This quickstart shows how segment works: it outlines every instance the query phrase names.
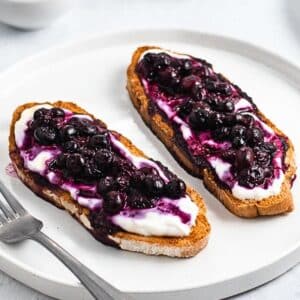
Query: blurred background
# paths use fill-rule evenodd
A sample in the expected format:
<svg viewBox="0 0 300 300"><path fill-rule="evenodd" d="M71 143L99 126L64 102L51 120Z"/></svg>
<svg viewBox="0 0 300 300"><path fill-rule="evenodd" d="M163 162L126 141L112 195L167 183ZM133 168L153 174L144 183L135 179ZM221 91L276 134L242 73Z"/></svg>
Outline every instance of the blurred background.
<svg viewBox="0 0 300 300"><path fill-rule="evenodd" d="M101 34L123 30L128 30L146 28L171 28L190 29L237 38L267 49L288 59L295 64L300 65L300 0L245 0L241 1L235 0L220 1L216 0L183 0L179 1L169 0L115 0L111 1L95 0L0 0L0 30L0 72L21 59L35 54L43 50L95 34ZM282 299L282 293L284 290L284 299L300 299L300 267L298 266L279 278L261 287L231 299ZM0 272L0 299L41 300L51 299L24 286ZM9 26L4 23L14 24L22 29ZM39 30L23 30L33 28ZM14 7L9 2L15 2Z"/></svg>

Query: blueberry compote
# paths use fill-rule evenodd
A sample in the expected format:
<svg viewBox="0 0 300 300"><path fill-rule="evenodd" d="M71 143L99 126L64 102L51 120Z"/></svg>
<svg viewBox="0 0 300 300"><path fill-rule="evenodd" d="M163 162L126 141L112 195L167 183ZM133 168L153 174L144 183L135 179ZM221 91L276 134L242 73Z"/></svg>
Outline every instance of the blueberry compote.
<svg viewBox="0 0 300 300"><path fill-rule="evenodd" d="M268 126L263 122L257 109L249 96L223 76L213 70L212 65L201 59L189 56L172 55L171 53L158 50L150 50L142 56L137 66L136 71L147 94L151 100L149 107L149 114L160 113L163 117L173 128L175 132L175 142L190 158L194 163L202 167L210 167L220 184L231 189L233 193L241 199L262 198L279 192L284 171L285 171L284 160L286 145L284 138L278 135Z"/></svg>
<svg viewBox="0 0 300 300"><path fill-rule="evenodd" d="M163 218L163 214L170 214L178 217L183 224L192 225L191 215L186 211L182 211L178 205L180 199L187 199L185 183L158 162L133 155L120 141L120 134L108 130L104 124L87 116L74 114L70 111L57 108L42 108L35 110L32 118L27 122L25 132L20 150L25 166L45 178L52 184L70 192L71 196L80 204L89 208L90 212L89 217L91 225L95 230L99 239L122 229L132 228L127 226L127 218L134 218L145 219L148 211L159 213ZM124 218L114 219L117 215ZM161 235L169 235L163 231Z"/></svg>

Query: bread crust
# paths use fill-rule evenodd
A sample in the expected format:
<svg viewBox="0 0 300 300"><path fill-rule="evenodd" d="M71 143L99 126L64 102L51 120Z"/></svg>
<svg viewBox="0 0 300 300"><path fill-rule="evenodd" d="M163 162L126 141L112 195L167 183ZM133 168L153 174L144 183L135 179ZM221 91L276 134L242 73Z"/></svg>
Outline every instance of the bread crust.
<svg viewBox="0 0 300 300"><path fill-rule="evenodd" d="M150 115L148 110L149 100L147 96L136 72L135 73L136 66L142 54L146 51L152 49L162 49L155 46L144 46L138 48L134 53L130 64L127 71L127 88L131 100L134 106L146 124L161 141L183 168L193 175L202 179L206 187L218 200L222 202L224 206L237 216L248 218L260 216L275 215L289 212L293 210L294 206L291 191L292 182L296 171L296 167L294 159L294 148L290 139L259 111L258 113L262 120L267 124L278 134L286 138L288 149L285 156L285 163L287 166L284 182L282 184L280 194L271 196L258 201L250 200L245 200L239 199L233 196L230 190L219 185L216 181L213 172L208 168L201 168L195 165L185 153L174 142L174 132L171 125L157 113Z"/></svg>
<svg viewBox="0 0 300 300"><path fill-rule="evenodd" d="M121 231L111 235L108 235L106 243L114 245L124 250L139 252L151 255L165 255L173 257L190 257L195 255L207 244L210 231L210 225L207 220L206 215L206 210L202 197L193 189L187 186L187 192L191 198L199 208L199 214L189 236L183 237L166 237L144 236ZM24 167L23 159L20 155L17 145L16 147L14 130L16 121L20 118L22 112L26 109L39 104L49 104L53 106L70 110L76 113L89 115L95 120L94 116L75 104L70 102L58 101L54 103L45 102L41 103L27 103L18 107L14 112L10 128L9 145L9 155L17 173L19 178L35 193L39 196L60 208L65 209L80 222L94 235L95 232L91 225L88 217L90 212L88 209L80 205L70 196L69 192L63 190L50 184L44 184L37 180L35 174ZM143 152L133 145L130 140L120 134L120 141L135 155L146 157ZM106 125L102 122L105 127Z"/></svg>

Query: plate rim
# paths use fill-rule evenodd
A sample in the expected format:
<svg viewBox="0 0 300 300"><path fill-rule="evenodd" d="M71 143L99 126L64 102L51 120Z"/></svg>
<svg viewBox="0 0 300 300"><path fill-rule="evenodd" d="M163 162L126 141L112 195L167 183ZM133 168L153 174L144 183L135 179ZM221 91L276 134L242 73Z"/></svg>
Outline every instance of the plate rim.
<svg viewBox="0 0 300 300"><path fill-rule="evenodd" d="M11 76L15 73L22 72L36 62L41 61L42 63L41 68L49 65L48 57L54 56L58 54L65 58L66 52L81 45L92 43L96 44L106 39L115 39L118 37L131 36L131 41L136 41L136 36L142 35L168 34L170 38L166 42L178 41L179 36L191 37L192 43L207 47L215 48L219 42L223 45L222 50L237 54L247 58L254 59L276 71L280 74L285 74L291 80L299 85L300 81L296 79L296 74L300 79L300 67L294 62L292 62L288 59L281 56L274 52L250 42L228 36L195 30L171 28L160 28L146 29L124 30L113 31L100 34L96 33L54 46L24 58L5 68L0 73L0 83ZM238 276L234 276L222 282L215 282L208 284L211 286L229 281L233 281L240 277L253 275L253 273L261 271L268 267L275 266L280 263L282 259L297 252L297 261L291 262L287 264L285 269L278 274L274 274L264 281L262 280L260 284L269 281L290 268L299 261L300 253L300 239L298 244L273 261L267 263L259 269L252 270ZM31 276L38 277L51 283L65 286L67 288L83 288L81 284L77 281L72 283L56 280L50 277L44 276L44 273L40 274L34 269L16 260L5 257L1 250L0 255L0 261L6 260L7 266L11 264L23 271L28 272ZM188 287L178 287L177 289L136 292L137 294L146 293L163 293L190 290L199 288L199 286L192 286ZM11 87L5 87L1 93L5 94ZM235 289L234 293L230 293L228 296L244 290ZM32 74L41 69L33 68ZM27 279L27 284L39 290L38 287L29 284ZM129 290L125 292L134 293L136 291ZM10 275L9 270L4 270ZM17 278L17 279L24 282L24 280ZM81 49L78 53L83 53ZM201 38L203 43L199 42ZM17 276L11 275L15 278ZM243 50L242 52L237 50Z"/></svg>

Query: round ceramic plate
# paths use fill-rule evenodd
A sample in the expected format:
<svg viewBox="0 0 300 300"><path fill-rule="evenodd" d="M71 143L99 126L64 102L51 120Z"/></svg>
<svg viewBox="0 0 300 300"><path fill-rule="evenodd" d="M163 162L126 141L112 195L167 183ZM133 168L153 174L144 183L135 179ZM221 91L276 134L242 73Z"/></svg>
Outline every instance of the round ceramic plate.
<svg viewBox="0 0 300 300"><path fill-rule="evenodd" d="M171 299L188 297L197 299L199 295L207 299L225 297L254 287L274 278L298 262L300 255L300 210L297 204L300 187L297 179L293 189L296 206L294 212L283 216L247 220L234 216L203 188L201 181L190 176L179 166L163 146L144 124L132 106L126 90L126 69L136 47L144 44L155 45L204 58L215 65L216 70L222 72L251 95L261 110L277 124L294 142L296 152L300 153L299 122L300 103L299 98L300 70L288 62L266 51L249 44L223 37L187 31L150 30L97 36L55 49L21 62L2 74L0 81L1 116L0 121L1 177L26 208L44 222L44 231L90 268L119 289L138 295L143 299L160 298ZM7 150L7 139L11 115L16 106L29 101L57 100L58 99L74 101L106 122L110 127L123 133L147 154L162 161L203 195L208 209L208 218L212 227L211 237L208 246L193 259L175 259L164 257L154 257L122 251L105 246L93 239L88 232L65 212L38 198L17 179L7 176L4 170L9 161ZM0 268L17 279L49 295L62 299L88 299L88 295L72 274L48 252L32 241L27 241L13 246L0 244Z"/></svg>

